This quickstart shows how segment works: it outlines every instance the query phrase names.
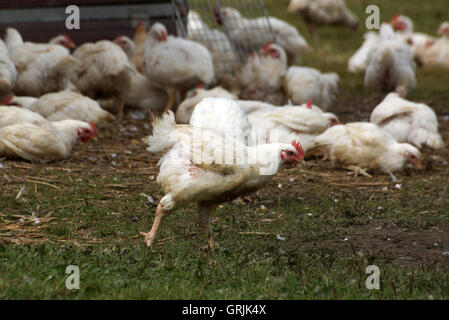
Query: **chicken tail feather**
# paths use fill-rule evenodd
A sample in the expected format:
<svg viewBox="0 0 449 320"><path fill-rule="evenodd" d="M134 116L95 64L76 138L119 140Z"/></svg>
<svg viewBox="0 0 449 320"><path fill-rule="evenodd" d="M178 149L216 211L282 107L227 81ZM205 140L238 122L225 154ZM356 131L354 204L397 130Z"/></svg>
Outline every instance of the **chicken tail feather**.
<svg viewBox="0 0 449 320"><path fill-rule="evenodd" d="M146 137L141 140L148 145L147 151L156 153L157 152L163 152L168 150L175 145L178 141L178 136L176 130L176 125L175 118L173 112L169 111L168 113L164 114L159 118L153 119L152 123L153 131L152 135Z"/></svg>

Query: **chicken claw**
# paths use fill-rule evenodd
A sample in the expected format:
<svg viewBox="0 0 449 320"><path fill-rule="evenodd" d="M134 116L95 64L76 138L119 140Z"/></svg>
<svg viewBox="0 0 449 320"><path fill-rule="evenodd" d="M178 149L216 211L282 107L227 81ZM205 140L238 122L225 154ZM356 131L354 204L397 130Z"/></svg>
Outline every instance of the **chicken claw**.
<svg viewBox="0 0 449 320"><path fill-rule="evenodd" d="M360 174L370 178L372 178L372 175L368 174L365 169L362 168L355 165L351 165L346 168L346 169L350 170L354 172L354 176L356 177Z"/></svg>

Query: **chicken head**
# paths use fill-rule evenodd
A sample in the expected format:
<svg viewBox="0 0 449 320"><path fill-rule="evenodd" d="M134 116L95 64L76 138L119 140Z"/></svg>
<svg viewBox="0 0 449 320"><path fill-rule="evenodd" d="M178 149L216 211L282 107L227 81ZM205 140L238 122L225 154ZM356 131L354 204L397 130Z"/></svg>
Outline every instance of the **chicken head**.
<svg viewBox="0 0 449 320"><path fill-rule="evenodd" d="M95 124L91 122L87 125L89 126L79 128L77 132L79 137L80 141L84 143L90 141L88 140L93 139L95 142L97 139L97 130L95 125L93 125Z"/></svg>

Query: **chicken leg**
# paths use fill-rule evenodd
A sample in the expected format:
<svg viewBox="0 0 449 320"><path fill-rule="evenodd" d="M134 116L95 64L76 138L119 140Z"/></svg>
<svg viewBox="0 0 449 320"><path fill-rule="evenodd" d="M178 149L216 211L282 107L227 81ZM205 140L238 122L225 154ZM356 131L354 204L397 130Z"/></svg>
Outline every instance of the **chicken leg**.
<svg viewBox="0 0 449 320"><path fill-rule="evenodd" d="M201 227L205 233L208 240L208 246L207 246L202 249L209 249L214 250L216 246L217 247L218 247L218 243L214 241L212 232L210 226L210 220L209 215L212 213L216 206L215 205L211 205L199 202L198 205L198 222Z"/></svg>
<svg viewBox="0 0 449 320"><path fill-rule="evenodd" d="M167 113L170 109L171 110L174 104L176 99L177 93L176 91L172 91L174 92L169 92L169 97L166 105L164 109L163 113Z"/></svg>
<svg viewBox="0 0 449 320"><path fill-rule="evenodd" d="M121 97L119 100L118 117L118 121L121 122L123 120L124 114L125 101L125 97Z"/></svg>
<svg viewBox="0 0 449 320"><path fill-rule="evenodd" d="M157 236L163 216L164 216L164 209L163 209L161 204L159 204L156 210L156 216L151 229L150 232L146 233L142 232L140 234L144 236L145 236L145 242L148 247L152 247Z"/></svg>

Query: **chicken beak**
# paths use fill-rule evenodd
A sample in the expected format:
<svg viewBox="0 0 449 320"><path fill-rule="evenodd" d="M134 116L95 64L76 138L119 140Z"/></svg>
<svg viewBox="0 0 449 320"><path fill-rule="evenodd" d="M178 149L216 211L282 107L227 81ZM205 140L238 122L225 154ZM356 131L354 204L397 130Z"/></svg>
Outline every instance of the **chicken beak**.
<svg viewBox="0 0 449 320"><path fill-rule="evenodd" d="M98 142L98 138L96 137L92 137L92 139L96 144Z"/></svg>

